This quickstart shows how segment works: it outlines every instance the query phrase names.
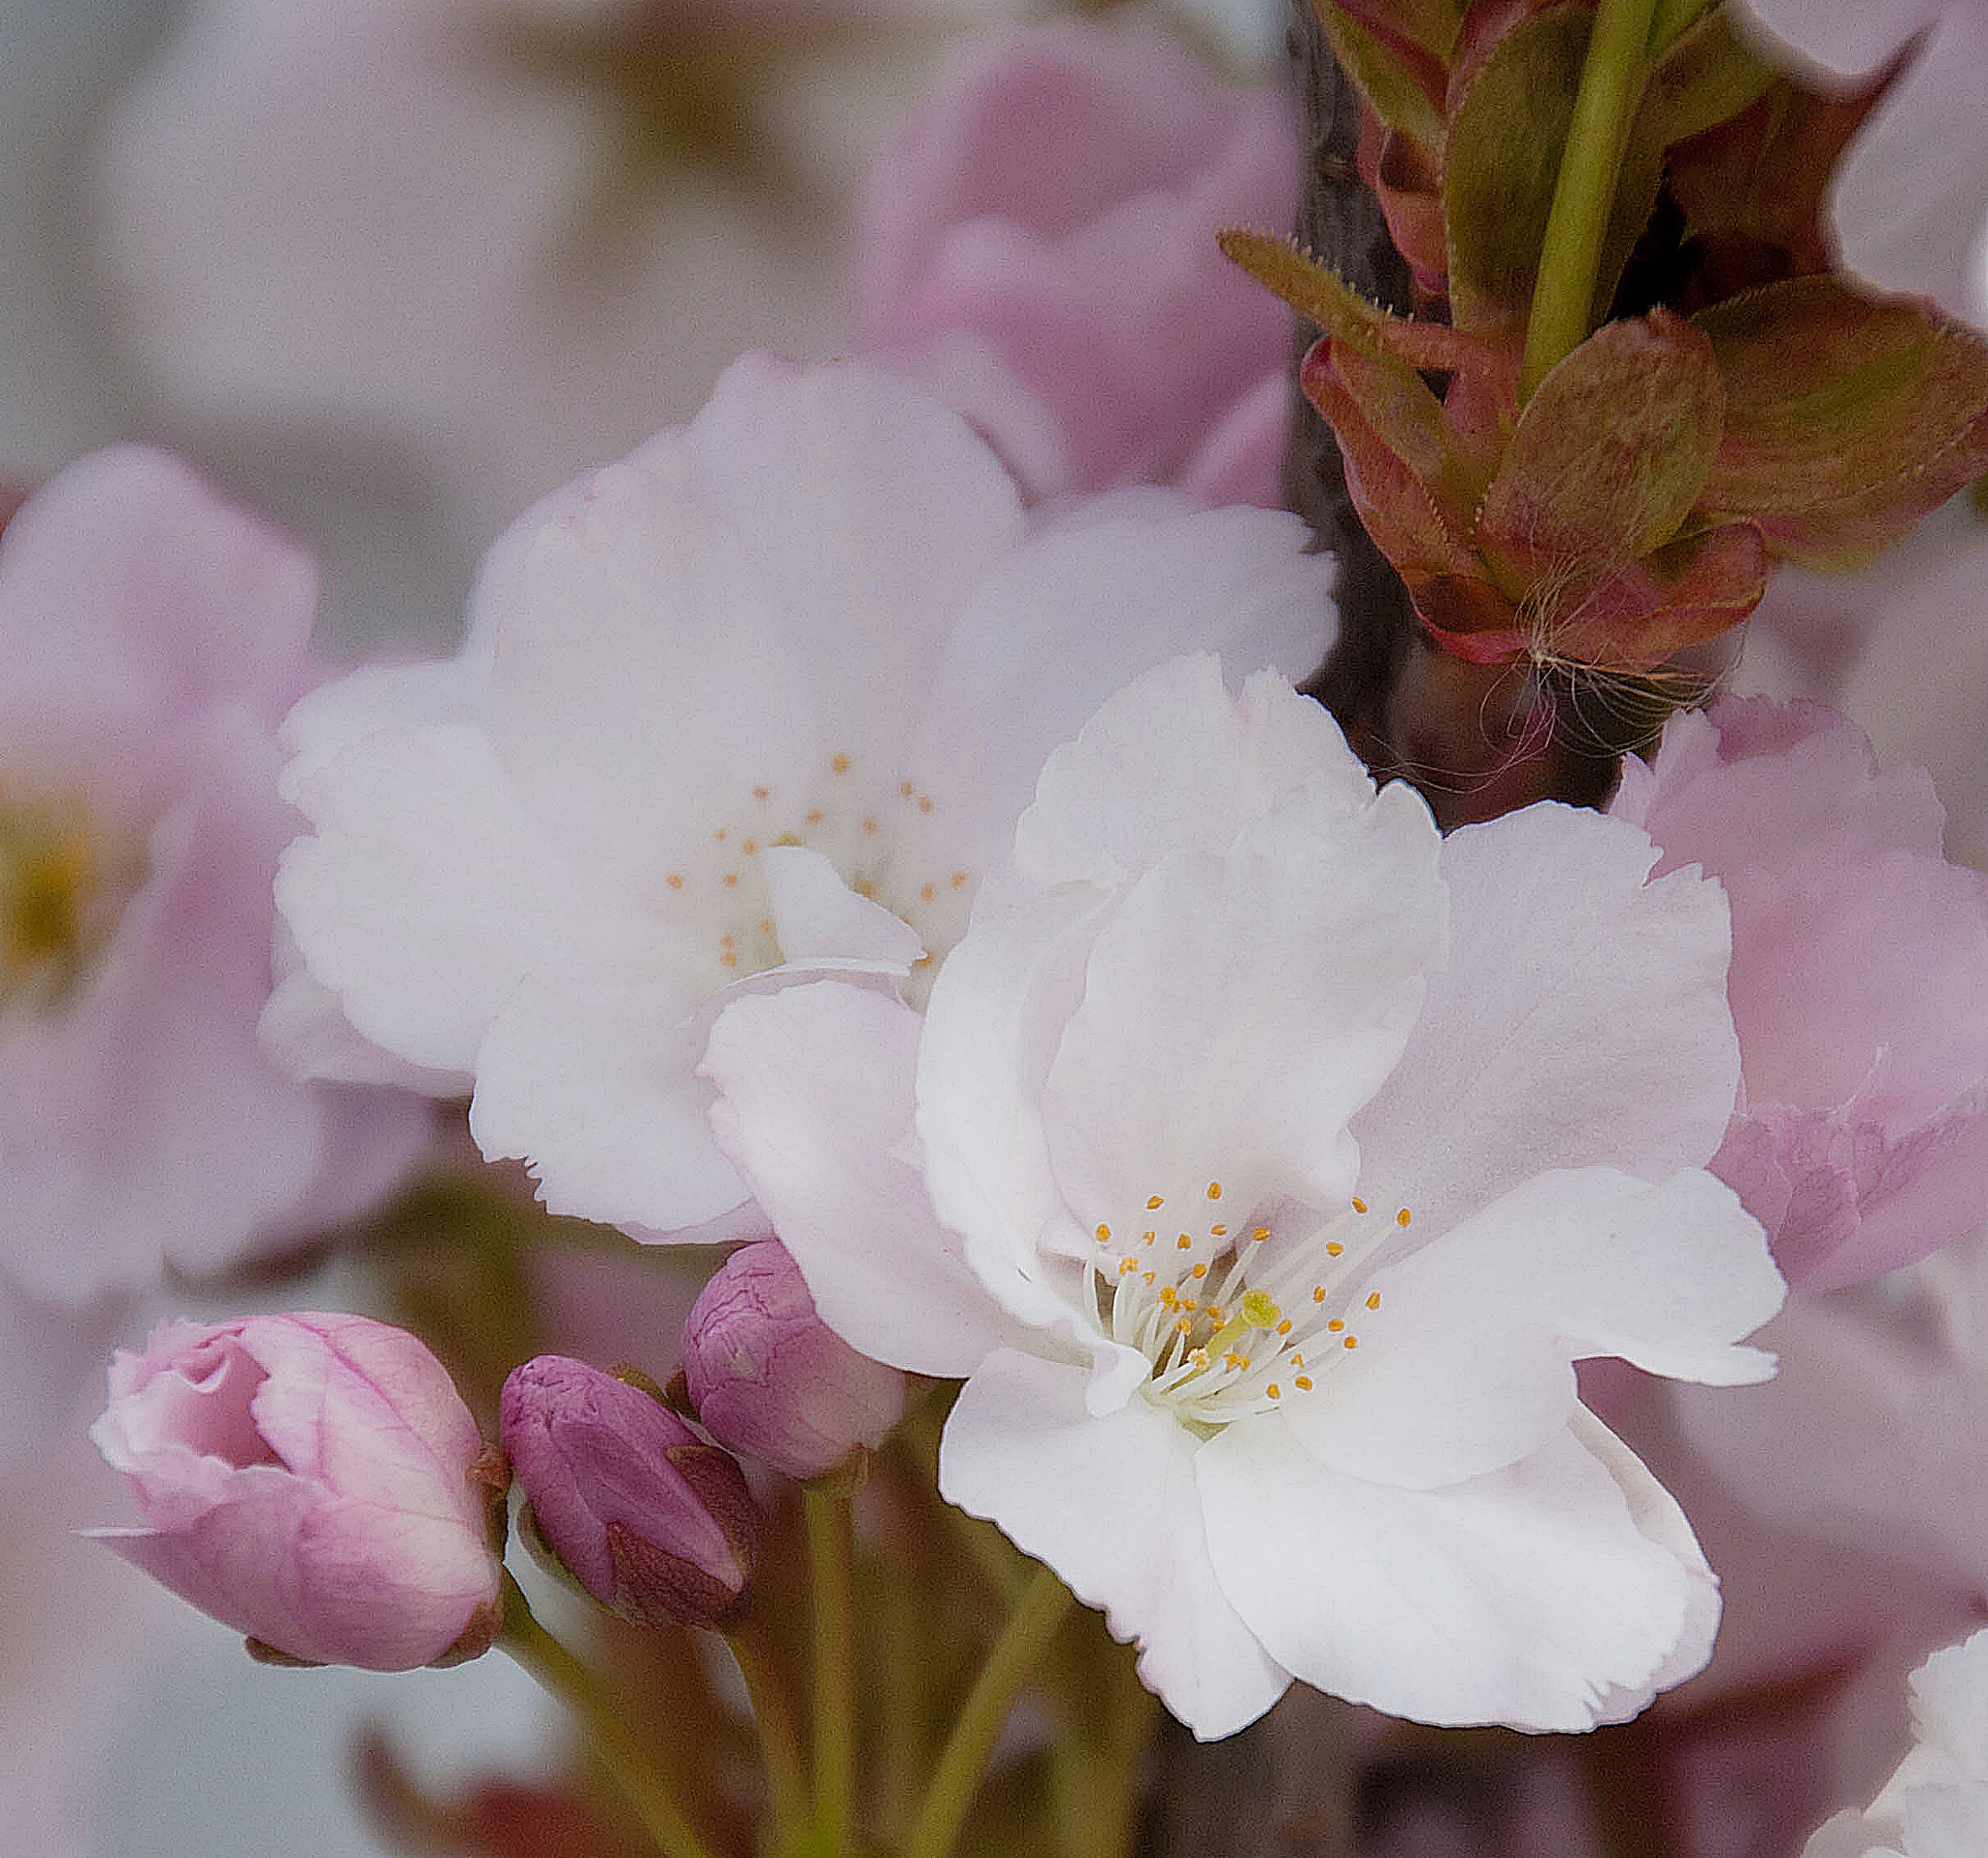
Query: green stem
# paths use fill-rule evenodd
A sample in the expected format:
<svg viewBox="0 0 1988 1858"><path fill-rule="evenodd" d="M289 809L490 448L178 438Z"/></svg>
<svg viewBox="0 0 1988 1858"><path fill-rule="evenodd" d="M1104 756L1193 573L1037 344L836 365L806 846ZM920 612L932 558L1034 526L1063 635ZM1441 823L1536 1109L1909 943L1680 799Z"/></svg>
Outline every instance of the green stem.
<svg viewBox="0 0 1988 1858"><path fill-rule="evenodd" d="M844 1858L848 1849L854 1785L853 1683L853 1553L850 1505L847 1495L811 1485L804 1490L804 1511L812 1599L813 1751L816 1848L828 1858Z"/></svg>
<svg viewBox="0 0 1988 1858"><path fill-rule="evenodd" d="M538 1621L518 1584L506 1570L503 1576L503 1625L498 1643L551 1696L568 1706L580 1720L599 1758L664 1858L712 1858L712 1854L672 1798L664 1777L628 1731L594 1673Z"/></svg>
<svg viewBox="0 0 1988 1858"><path fill-rule="evenodd" d="M1028 1673L1050 1642L1072 1604L1072 1595L1050 1569L1038 1569L998 1636L963 1706L929 1784L903 1858L948 1858L989 1755Z"/></svg>
<svg viewBox="0 0 1988 1858"><path fill-rule="evenodd" d="M777 1660L761 1634L749 1625L728 1633L726 1639L745 1683L758 1732L771 1796L776 1850L791 1852L807 1817L807 1790L792 1715Z"/></svg>
<svg viewBox="0 0 1988 1858"><path fill-rule="evenodd" d="M1599 0L1544 234L1528 324L1520 385L1521 398L1528 397L1545 374L1589 335L1602 248L1613 205L1617 179L1627 132L1646 78L1648 42L1657 0Z"/></svg>

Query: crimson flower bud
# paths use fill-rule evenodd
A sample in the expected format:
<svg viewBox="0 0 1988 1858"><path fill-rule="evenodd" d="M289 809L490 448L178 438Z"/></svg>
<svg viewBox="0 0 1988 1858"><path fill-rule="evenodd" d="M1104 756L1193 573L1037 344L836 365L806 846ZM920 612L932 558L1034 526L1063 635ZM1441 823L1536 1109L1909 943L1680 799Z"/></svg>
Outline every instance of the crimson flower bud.
<svg viewBox="0 0 1988 1858"><path fill-rule="evenodd" d="M878 1445L903 1413L904 1374L858 1353L822 1322L799 1268L781 1244L770 1240L749 1244L732 1254L709 1281L686 1318L682 1339L682 1363L690 1397L702 1423L724 1444L793 1477L812 1478L842 1466L858 1448Z"/></svg>
<svg viewBox="0 0 1988 1858"><path fill-rule="evenodd" d="M757 1515L738 1464L648 1393L568 1356L541 1355L512 1371L500 1395L500 1438L529 1509L522 1524L528 1541L604 1607L637 1623L711 1625L737 1604L751 1575L757 1539Z"/></svg>

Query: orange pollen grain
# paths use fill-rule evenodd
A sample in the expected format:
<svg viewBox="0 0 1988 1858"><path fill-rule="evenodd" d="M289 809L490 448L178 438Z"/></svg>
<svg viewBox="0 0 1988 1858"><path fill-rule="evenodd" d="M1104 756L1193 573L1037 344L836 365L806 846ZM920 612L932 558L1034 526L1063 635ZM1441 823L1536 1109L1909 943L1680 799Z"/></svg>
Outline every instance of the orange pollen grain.
<svg viewBox="0 0 1988 1858"><path fill-rule="evenodd" d="M1349 1334L1342 1339L1342 1346L1349 1350L1357 1347L1358 1344L1356 1336Z"/></svg>
<svg viewBox="0 0 1988 1858"><path fill-rule="evenodd" d="M1329 1331L1336 1334L1343 1331L1345 1325L1342 1319L1335 1318L1329 1321L1328 1326Z"/></svg>
<svg viewBox="0 0 1988 1858"><path fill-rule="evenodd" d="M1211 1180L1207 1187L1207 1197L1211 1200L1217 1200L1221 1198L1222 1192L1221 1182Z"/></svg>
<svg viewBox="0 0 1988 1858"><path fill-rule="evenodd" d="M666 881L672 890L680 890L684 884L684 877L679 873L673 872L668 874Z"/></svg>
<svg viewBox="0 0 1988 1858"><path fill-rule="evenodd" d="M1147 1210L1157 1210L1164 1205L1163 1196L1155 1195L1149 1197L1146 1204Z"/></svg>
<svg viewBox="0 0 1988 1858"><path fill-rule="evenodd" d="M1228 1227L1224 1224L1214 1224L1209 1229L1211 1237L1221 1238L1227 1235Z"/></svg>
<svg viewBox="0 0 1988 1858"><path fill-rule="evenodd" d="M1185 1250L1191 1248L1193 1243L1191 1238L1187 1233L1183 1232L1178 1235L1176 1248Z"/></svg>
<svg viewBox="0 0 1988 1858"><path fill-rule="evenodd" d="M1366 1307L1371 1311L1377 1311L1380 1305L1380 1293L1375 1291L1368 1296L1365 1301Z"/></svg>
<svg viewBox="0 0 1988 1858"><path fill-rule="evenodd" d="M1196 1263L1192 1268L1190 1276L1195 1279L1199 1280L1205 1277L1209 1269L1206 1263Z"/></svg>
<svg viewBox="0 0 1988 1858"><path fill-rule="evenodd" d="M1344 1249L1343 1244L1338 1242L1329 1242L1325 1247L1328 1257L1337 1258L1342 1255Z"/></svg>
<svg viewBox="0 0 1988 1858"><path fill-rule="evenodd" d="M1369 1211L1367 1203L1355 1196L1351 1202L1352 1210L1357 1213L1364 1214Z"/></svg>
<svg viewBox="0 0 1988 1858"><path fill-rule="evenodd" d="M1404 1207L1396 1213L1396 1223L1403 1228L1407 1228L1410 1223L1411 1219L1410 1211Z"/></svg>
<svg viewBox="0 0 1988 1858"><path fill-rule="evenodd" d="M1309 1391L1312 1389L1313 1383L1309 1377L1301 1375L1295 1377L1294 1383L1296 1387L1302 1391Z"/></svg>
<svg viewBox="0 0 1988 1858"><path fill-rule="evenodd" d="M1266 1390L1269 1397L1273 1399L1281 1399L1281 1391L1278 1383L1272 1382L1267 1385Z"/></svg>
<svg viewBox="0 0 1988 1858"><path fill-rule="evenodd" d="M846 753L837 752L831 759L830 765L832 772L838 775L847 774L851 765L850 758Z"/></svg>

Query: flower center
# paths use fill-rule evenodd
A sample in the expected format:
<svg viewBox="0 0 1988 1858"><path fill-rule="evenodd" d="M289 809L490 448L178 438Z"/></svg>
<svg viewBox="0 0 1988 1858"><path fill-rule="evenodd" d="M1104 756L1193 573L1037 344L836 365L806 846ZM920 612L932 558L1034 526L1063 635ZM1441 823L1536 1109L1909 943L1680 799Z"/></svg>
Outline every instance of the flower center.
<svg viewBox="0 0 1988 1858"><path fill-rule="evenodd" d="M822 853L853 891L887 908L912 928L935 959L963 934L974 874L956 865L927 868L908 828L936 814L938 803L907 777L887 782L862 767L855 752L837 751L807 792L781 793L770 782L753 782L730 818L713 827L703 852L665 874L666 899L682 912L712 926L717 985L764 971L808 950L782 950L758 855L772 846L800 846Z"/></svg>
<svg viewBox="0 0 1988 1858"><path fill-rule="evenodd" d="M106 857L106 845L92 831L87 809L79 797L67 796L49 802L15 801L0 793L0 1011L19 1005L43 1012L60 1005L111 935L138 879L137 860Z"/></svg>
<svg viewBox="0 0 1988 1858"><path fill-rule="evenodd" d="M1210 1180L1195 1221L1169 1218L1165 1197L1152 1194L1129 1227L1097 1226L1097 1251L1085 1261L1086 1286L1101 1322L1113 1341L1145 1353L1152 1365L1143 1394L1197 1429L1212 1429L1315 1392L1335 1367L1360 1346L1358 1320L1380 1306L1380 1292L1364 1289L1368 1267L1378 1250L1411 1222L1408 1208L1380 1215L1356 1197L1345 1211L1329 1218L1287 1201L1233 1223L1222 1216L1222 1183Z"/></svg>

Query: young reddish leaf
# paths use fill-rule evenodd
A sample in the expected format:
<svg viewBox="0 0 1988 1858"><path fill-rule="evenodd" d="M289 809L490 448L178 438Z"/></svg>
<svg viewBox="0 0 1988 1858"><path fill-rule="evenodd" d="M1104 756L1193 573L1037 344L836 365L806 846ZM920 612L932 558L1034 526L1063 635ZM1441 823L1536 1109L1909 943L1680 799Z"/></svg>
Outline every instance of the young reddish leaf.
<svg viewBox="0 0 1988 1858"><path fill-rule="evenodd" d="M1592 18L1591 7L1562 3L1525 19L1500 39L1472 80L1452 79L1449 133L1444 146L1442 190L1448 237L1448 272L1452 316L1459 329L1508 332L1524 324Z"/></svg>
<svg viewBox="0 0 1988 1858"><path fill-rule="evenodd" d="M1365 17L1373 10L1363 8L1359 18L1345 7L1322 0L1315 9L1338 63L1352 80L1375 117L1389 127L1411 136L1431 148L1441 148L1443 128L1441 107L1448 75L1440 55Z"/></svg>
<svg viewBox="0 0 1988 1858"><path fill-rule="evenodd" d="M1680 529L1699 498L1721 437L1721 389L1710 341L1686 321L1659 309L1644 318L1607 324L1551 369L1525 406L1477 517L1477 536L1487 554L1528 580L1576 564L1627 563L1665 543Z"/></svg>
<svg viewBox="0 0 1988 1858"><path fill-rule="evenodd" d="M1394 248L1408 264L1418 288L1433 299L1446 294L1447 243L1437 166L1420 143L1371 118L1364 126L1358 149L1359 177L1379 202Z"/></svg>
<svg viewBox="0 0 1988 1858"><path fill-rule="evenodd" d="M1307 396L1333 426L1342 454L1348 490L1365 528L1399 572L1413 568L1469 575L1480 572L1466 543L1464 519L1448 478L1451 472L1441 434L1441 408L1414 369L1337 344L1329 335L1311 346L1300 367L1300 383Z"/></svg>
<svg viewBox="0 0 1988 1858"><path fill-rule="evenodd" d="M1773 284L1716 305L1694 319L1715 354L1726 393L1725 430L1701 499L1706 511L1755 519L1775 554L1819 567L1851 567L1903 538L1919 518L1988 468L1988 344L1913 301L1866 299L1827 276Z"/></svg>
<svg viewBox="0 0 1988 1858"><path fill-rule="evenodd" d="M1486 344L1441 324L1399 317L1362 297L1330 269L1286 237L1248 228L1233 227L1218 231L1217 240L1224 254L1341 344L1402 362L1410 368L1443 372L1494 366L1496 360Z"/></svg>
<svg viewBox="0 0 1988 1858"><path fill-rule="evenodd" d="M1763 597L1773 565L1757 526L1741 521L1722 524L1677 539L1642 558L1586 582L1570 585L1549 601L1541 588L1532 614L1532 655L1541 659L1570 661L1607 670L1633 672L1649 670L1686 647L1717 636L1746 618Z"/></svg>

